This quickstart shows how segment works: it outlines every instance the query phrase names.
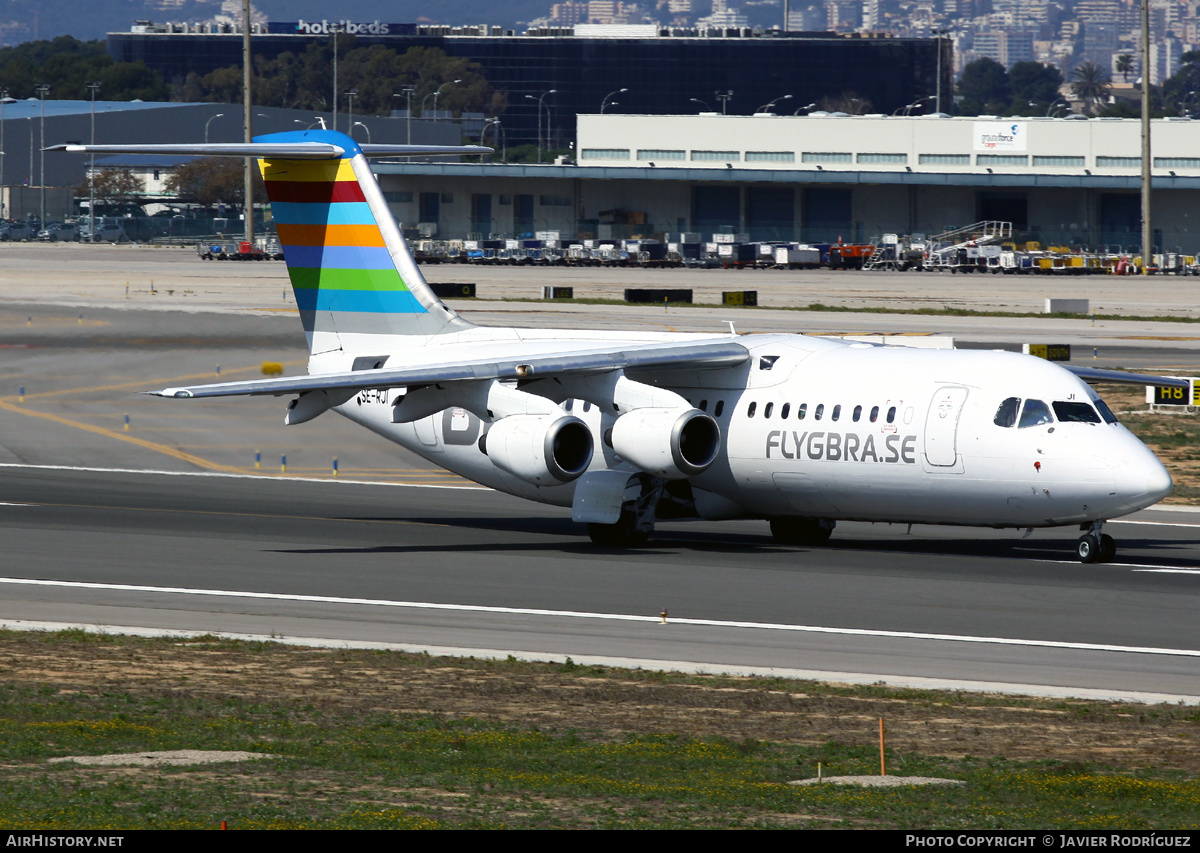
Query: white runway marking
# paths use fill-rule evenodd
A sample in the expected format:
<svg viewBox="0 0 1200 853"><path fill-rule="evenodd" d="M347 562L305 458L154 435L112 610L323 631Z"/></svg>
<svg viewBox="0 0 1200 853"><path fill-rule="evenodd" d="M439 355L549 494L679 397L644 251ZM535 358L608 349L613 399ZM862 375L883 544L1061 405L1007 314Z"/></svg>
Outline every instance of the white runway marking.
<svg viewBox="0 0 1200 853"><path fill-rule="evenodd" d="M184 588L35 579L0 578L0 584L39 586L80 589L252 599L464 612L651 623L659 623L659 616L540 609L385 600L363 598ZM899 639L930 640L1000 645L1195 657L1200 657L1200 650L1121 646L1117 645L896 631L701 619L672 618L669 624L695 626L750 629Z"/></svg>
<svg viewBox="0 0 1200 853"><path fill-rule="evenodd" d="M1200 568L1192 568L1162 567L1157 566L1153 567L1144 567L1133 569L1137 572L1148 573L1174 573L1200 575Z"/></svg>

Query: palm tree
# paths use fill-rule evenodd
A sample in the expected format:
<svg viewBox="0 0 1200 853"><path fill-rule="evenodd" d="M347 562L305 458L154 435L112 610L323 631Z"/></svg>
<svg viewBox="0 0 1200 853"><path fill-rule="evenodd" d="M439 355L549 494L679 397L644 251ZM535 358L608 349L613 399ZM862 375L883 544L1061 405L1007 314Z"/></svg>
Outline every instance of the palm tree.
<svg viewBox="0 0 1200 853"><path fill-rule="evenodd" d="M1097 102L1107 100L1110 94L1110 77L1101 67L1091 62L1085 62L1077 66L1072 73L1071 92L1084 102L1084 110L1088 115L1092 113Z"/></svg>
<svg viewBox="0 0 1200 853"><path fill-rule="evenodd" d="M1116 58L1115 68L1117 72L1122 74L1123 78L1123 82L1128 83L1128 77L1133 69L1133 58L1131 54L1121 54Z"/></svg>

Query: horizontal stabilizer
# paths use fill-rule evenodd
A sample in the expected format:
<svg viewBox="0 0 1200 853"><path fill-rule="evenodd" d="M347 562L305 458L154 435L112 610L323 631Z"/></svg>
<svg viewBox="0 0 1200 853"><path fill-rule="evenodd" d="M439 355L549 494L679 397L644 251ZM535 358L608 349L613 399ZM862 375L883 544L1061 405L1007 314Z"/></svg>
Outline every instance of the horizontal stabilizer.
<svg viewBox="0 0 1200 853"><path fill-rule="evenodd" d="M1090 382L1188 388L1188 381L1182 379L1121 371L1100 369L1068 364L1058 365L1084 380Z"/></svg>
<svg viewBox="0 0 1200 853"><path fill-rule="evenodd" d="M334 144L317 142L253 142L243 143L120 144L100 145L65 144L50 146L44 150L97 154L146 154L188 156L219 156L315 160L333 160L347 156L347 149ZM492 152L492 148L477 146L364 144L358 146L364 156L370 158L446 155L478 155Z"/></svg>
<svg viewBox="0 0 1200 853"><path fill-rule="evenodd" d="M162 389L146 393L156 396L178 398L293 394L314 391L352 391L414 386L453 381L549 378L559 375L651 367L709 369L738 366L750 357L743 345L727 338L690 343L655 344L628 348L597 349L542 354L516 358L479 360L392 369L388 368Z"/></svg>

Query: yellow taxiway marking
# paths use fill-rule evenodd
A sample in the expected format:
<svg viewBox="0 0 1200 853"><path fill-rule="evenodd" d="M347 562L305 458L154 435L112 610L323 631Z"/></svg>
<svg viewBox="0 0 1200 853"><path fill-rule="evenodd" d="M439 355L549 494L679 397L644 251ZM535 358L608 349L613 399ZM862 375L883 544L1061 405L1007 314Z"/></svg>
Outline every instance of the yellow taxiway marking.
<svg viewBox="0 0 1200 853"><path fill-rule="evenodd" d="M204 380L214 383L222 381L224 376L258 372L259 367L232 368L221 375L209 372L187 375L154 381L150 380L139 380L103 386L91 386L25 394L26 400L67 395L76 395L101 391L117 391L135 387L145 388L149 385L167 386L171 387L199 380ZM283 363L286 366L296 366L304 363L301 359Z"/></svg>
<svg viewBox="0 0 1200 853"><path fill-rule="evenodd" d="M242 473L244 469L213 462L159 443L151 442L126 433L73 420L53 414L35 411L24 406L0 399L0 409L32 417L41 418L52 422L123 441L164 454L204 469L229 473Z"/></svg>
<svg viewBox="0 0 1200 853"><path fill-rule="evenodd" d="M469 485L476 485L452 473L434 469L342 469L335 478L328 466L293 468L287 473L272 470L264 463L263 469L247 465L230 465L216 462L179 448L142 438L125 431L98 426L50 413L37 411L16 402L16 397L0 398L0 409L44 420L126 442L179 460L209 471L283 478L303 472L309 474L320 473L332 479L351 479L367 475L390 481L416 485L444 485L448 481ZM214 380L214 374L205 372L159 380L139 380L103 386L92 386L26 394L25 401L104 391L119 391L134 387L144 388L149 385L168 387L196 380ZM151 427L141 429L142 434L161 432L186 432L189 428ZM258 366L229 369L223 376L257 372ZM290 367L304 364L301 359L283 363ZM210 445L227 450L229 445Z"/></svg>
<svg viewBox="0 0 1200 853"><path fill-rule="evenodd" d="M1159 336L1143 335L1135 336L1127 335L1125 336L1117 336L1116 339L1121 340L1139 340L1162 341L1193 341L1200 340L1200 337L1194 336Z"/></svg>

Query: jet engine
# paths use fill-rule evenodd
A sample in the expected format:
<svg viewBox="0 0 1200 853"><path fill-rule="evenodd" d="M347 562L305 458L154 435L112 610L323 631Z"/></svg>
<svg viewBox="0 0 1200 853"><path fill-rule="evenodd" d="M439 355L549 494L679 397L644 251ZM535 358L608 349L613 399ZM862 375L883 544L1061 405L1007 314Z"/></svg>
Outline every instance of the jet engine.
<svg viewBox="0 0 1200 853"><path fill-rule="evenodd" d="M610 434L610 444L620 456L648 473L668 479L681 479L702 473L714 462L720 449L721 437L719 425L712 417L697 409L640 408L624 414L615 421Z"/></svg>
<svg viewBox="0 0 1200 853"><path fill-rule="evenodd" d="M513 415L494 422L481 441L481 448L498 468L527 482L537 485L557 485L573 481L584 473L590 464L594 447L591 432L583 421L573 415Z"/></svg>

